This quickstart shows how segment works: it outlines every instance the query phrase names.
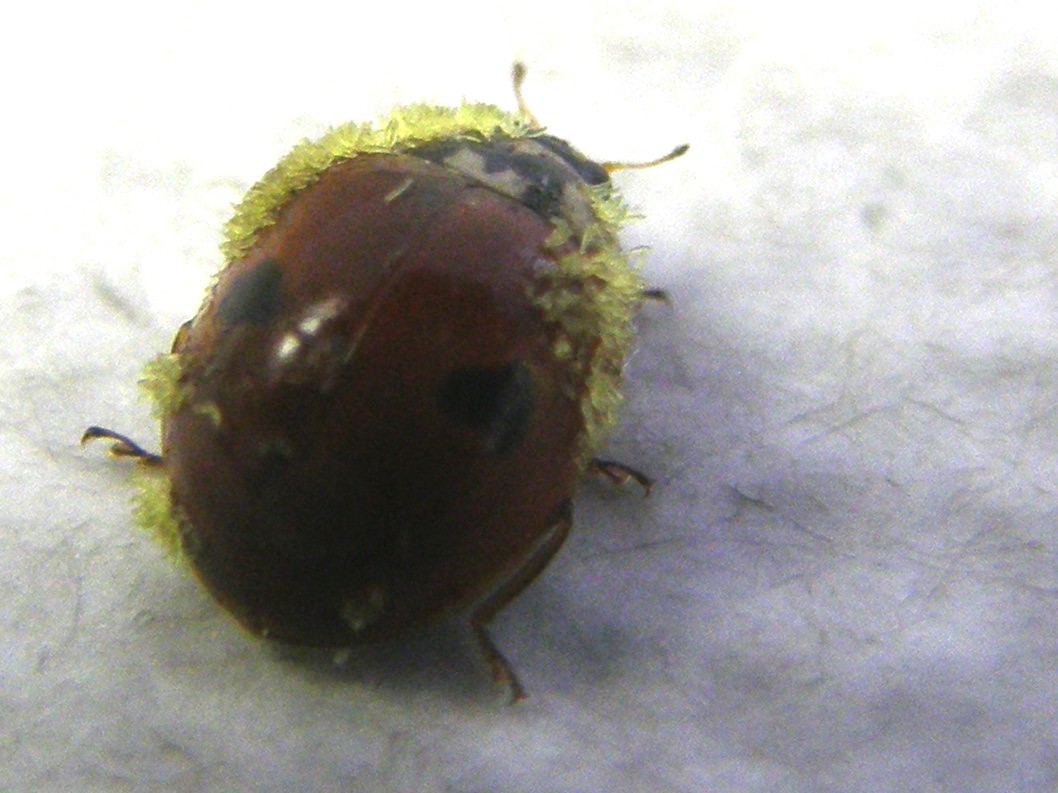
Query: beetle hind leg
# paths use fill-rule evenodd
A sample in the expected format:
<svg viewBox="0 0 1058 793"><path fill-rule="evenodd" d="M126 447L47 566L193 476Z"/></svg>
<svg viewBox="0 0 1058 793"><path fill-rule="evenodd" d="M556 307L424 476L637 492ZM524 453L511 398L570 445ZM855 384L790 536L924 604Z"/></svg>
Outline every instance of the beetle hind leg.
<svg viewBox="0 0 1058 793"><path fill-rule="evenodd" d="M595 474L603 476L619 487L631 481L635 481L643 488L645 497L649 495L654 484L654 480L638 470L627 465L616 461L598 458L592 458L589 462L589 471Z"/></svg>
<svg viewBox="0 0 1058 793"><path fill-rule="evenodd" d="M569 533L572 523L572 506L566 501L560 508L549 531L518 568L491 593L474 608L469 619L476 640L483 657L489 666L493 679L508 688L510 705L527 698L527 694L510 663L496 646L488 632L488 626L497 613L503 609L537 577L562 545Z"/></svg>

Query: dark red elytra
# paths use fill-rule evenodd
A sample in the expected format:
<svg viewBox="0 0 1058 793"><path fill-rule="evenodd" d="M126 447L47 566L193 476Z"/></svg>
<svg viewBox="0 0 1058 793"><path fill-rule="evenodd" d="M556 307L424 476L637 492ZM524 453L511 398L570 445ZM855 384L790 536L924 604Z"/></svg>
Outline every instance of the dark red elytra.
<svg viewBox="0 0 1058 793"><path fill-rule="evenodd" d="M631 347L633 315L647 291L619 246L615 233L626 214L605 168L540 129L519 98L518 115L485 105L403 107L375 126L340 126L316 142L300 144L248 193L227 228L225 265L196 316L179 330L172 351L149 365L145 378L161 413L162 453L154 456L119 434L93 426L84 436L115 439L114 451L143 461L140 520L176 549L220 602L252 633L289 643L337 647L391 637L455 611L466 611L496 677L507 682L514 700L525 693L486 633L487 621L542 570L570 530L572 496L583 473L591 467L617 480L640 474L592 457L615 420L623 363Z"/></svg>

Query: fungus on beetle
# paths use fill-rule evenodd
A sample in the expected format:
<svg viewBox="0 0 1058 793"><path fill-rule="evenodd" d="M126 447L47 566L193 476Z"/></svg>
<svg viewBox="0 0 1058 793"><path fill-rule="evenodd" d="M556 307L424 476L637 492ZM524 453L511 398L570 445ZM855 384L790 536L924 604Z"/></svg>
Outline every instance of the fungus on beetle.
<svg viewBox="0 0 1058 793"><path fill-rule="evenodd" d="M298 145L247 193L224 230L224 265L195 317L179 329L171 350L147 365L142 383L154 399L161 423L161 455L152 454L115 431L90 426L82 440L109 438L113 453L140 460L137 520L186 561L210 592L249 632L287 643L340 647L391 637L455 611L466 611L484 656L516 701L525 691L486 631L489 620L543 570L570 530L572 496L583 474L591 468L617 481L634 478L648 488L649 480L626 466L593 457L616 420L623 365L633 341L633 315L649 291L617 241L617 230L629 215L608 175L623 164L597 164L542 129L520 98L524 67L515 65L516 114L483 104L401 106L376 125L346 124Z"/></svg>

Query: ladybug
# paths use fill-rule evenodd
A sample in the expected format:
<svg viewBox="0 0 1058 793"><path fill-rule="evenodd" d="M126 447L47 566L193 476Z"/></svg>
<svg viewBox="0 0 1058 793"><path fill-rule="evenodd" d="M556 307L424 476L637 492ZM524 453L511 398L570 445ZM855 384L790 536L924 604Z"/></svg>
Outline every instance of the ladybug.
<svg viewBox="0 0 1058 793"><path fill-rule="evenodd" d="M617 480L650 481L632 469L593 457L614 424L637 307L651 295L618 243L617 230L630 215L609 178L621 164L598 164L543 130L521 100L522 65L514 68L517 114L479 103L450 108L422 104L399 107L375 125L339 125L318 140L301 142L249 191L224 229L225 263L196 315L179 329L170 351L148 364L142 383L153 397L161 425L161 455L153 454L115 431L91 426L81 439L109 438L112 453L139 459L137 520L187 562L207 589L249 632L285 643L337 647L389 638L454 612L465 612L493 673L516 701L526 694L486 631L490 619L538 575L563 543L571 526L571 501L579 481L590 468Z"/></svg>

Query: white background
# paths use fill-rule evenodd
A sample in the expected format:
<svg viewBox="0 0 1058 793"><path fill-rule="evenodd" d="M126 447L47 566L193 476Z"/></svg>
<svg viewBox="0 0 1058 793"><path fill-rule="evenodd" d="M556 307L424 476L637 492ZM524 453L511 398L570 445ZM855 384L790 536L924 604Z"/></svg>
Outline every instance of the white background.
<svg viewBox="0 0 1058 793"><path fill-rule="evenodd" d="M105 2L7 12L0 40L3 92L0 293L0 789L23 791L445 791L450 793L610 791L1049 791L1058 788L1058 249L1058 19L1027 5L751 3L534 2L501 6L382 4L382 10L308 0L261 11L258 3L183 3L181 11ZM528 100L550 129L599 159L647 159L689 141L691 153L666 167L618 176L645 219L628 230L628 244L652 246L644 270L673 300L644 310L624 421L609 452L660 479L650 500L591 481L581 489L574 535L548 571L496 621L494 633L533 696L507 709L457 625L388 646L355 650L340 668L325 656L276 650L246 636L130 522L128 467L75 443L87 423L117 427L153 446L156 431L135 384L140 368L193 312L218 261L219 228L242 191L298 139L407 101L512 103L507 74L514 56L529 62Z"/></svg>

